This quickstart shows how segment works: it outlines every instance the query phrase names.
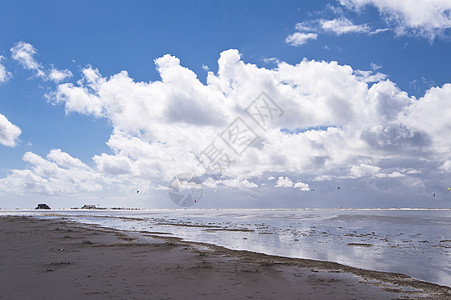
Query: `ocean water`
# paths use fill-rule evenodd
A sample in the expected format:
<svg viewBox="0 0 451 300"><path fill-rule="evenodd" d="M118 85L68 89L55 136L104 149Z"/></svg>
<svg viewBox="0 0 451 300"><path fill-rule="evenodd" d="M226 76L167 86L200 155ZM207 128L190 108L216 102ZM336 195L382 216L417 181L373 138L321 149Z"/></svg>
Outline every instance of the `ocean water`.
<svg viewBox="0 0 451 300"><path fill-rule="evenodd" d="M176 210L143 210L135 211L113 210L77 210L41 211L0 211L0 215L31 215L42 218L64 217L73 221L132 231L163 232L189 241L204 242L239 250L247 250L281 256L331 261L359 268L407 274L415 278L451 287L451 210L415 210L411 209L373 210L213 210L178 209Z"/></svg>

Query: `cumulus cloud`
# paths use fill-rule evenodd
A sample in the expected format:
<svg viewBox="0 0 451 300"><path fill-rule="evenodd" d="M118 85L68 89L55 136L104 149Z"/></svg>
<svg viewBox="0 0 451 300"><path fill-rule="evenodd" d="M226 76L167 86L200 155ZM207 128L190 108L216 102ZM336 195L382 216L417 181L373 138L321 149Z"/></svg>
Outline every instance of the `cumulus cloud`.
<svg viewBox="0 0 451 300"><path fill-rule="evenodd" d="M298 189L305 192L310 191L311 191L311 190L308 184L304 183L299 181L300 182L297 182L292 186L296 189Z"/></svg>
<svg viewBox="0 0 451 300"><path fill-rule="evenodd" d="M280 176L282 177L279 177L277 182L275 186L276 187L285 188L289 188L293 187L293 182L290 178Z"/></svg>
<svg viewBox="0 0 451 300"><path fill-rule="evenodd" d="M90 65L82 70L81 79L74 83L61 83L48 99L53 103L64 106L67 113L78 113L97 118L107 118L113 129L107 144L112 152L98 154L93 157L94 167L87 168L65 155L50 155L45 159L28 153L25 158L30 164L26 170L16 170L2 181L2 186L20 187L34 191L58 192L58 188L50 182L66 178L66 170L88 174L70 187L86 191L88 181L97 189L105 185L163 187L177 174L189 172L200 175L206 170L197 158L215 142L221 160L215 162L225 164L220 181L205 182L206 186L225 186L237 188L252 188L265 185L260 181L277 179L276 187L288 187L307 191L309 180L321 181L365 178L376 181L392 178L411 184L435 175L423 171L418 156L447 170L450 158L451 113L448 99L451 99L451 84L433 88L419 99L410 96L385 77L368 71L355 70L350 66L329 62L305 59L294 65L282 62L271 68L260 67L243 61L238 51L233 49L222 52L218 61L218 73L208 72L206 83L202 83L193 71L183 66L178 58L167 54L154 60L161 79L150 82L136 82L124 71L108 77ZM259 137L238 156L219 136L239 116ZM283 110L283 117L274 117L265 131L244 112L263 91Z"/></svg>
<svg viewBox="0 0 451 300"><path fill-rule="evenodd" d="M399 117L400 122L418 132L422 132L428 136L431 142L428 147L435 152L444 154L451 145L451 141L448 135L450 132L451 108L449 104L451 97L451 84L447 83L441 87L435 87L428 90L425 95L416 101L413 101L410 106L405 107Z"/></svg>
<svg viewBox="0 0 451 300"><path fill-rule="evenodd" d="M291 188L298 189L302 191L309 191L311 190L308 184L299 181L295 183L289 177L285 177L281 176L282 177L279 177L277 182L275 186L277 188Z"/></svg>
<svg viewBox="0 0 451 300"><path fill-rule="evenodd" d="M6 68L0 63L0 83L2 83L8 81L12 76L10 72L6 70ZM4 57L0 55L0 62L4 59Z"/></svg>
<svg viewBox="0 0 451 300"><path fill-rule="evenodd" d="M400 35L411 34L417 34L428 38L432 40L436 37L442 35L446 30L451 28L451 2L447 0L340 0L341 4L347 8L359 11L366 5L371 5L377 8L383 17L389 25L394 25L396 33Z"/></svg>
<svg viewBox="0 0 451 300"><path fill-rule="evenodd" d="M0 114L0 144L1 144L8 147L13 147L16 145L18 137L19 137L21 133L21 129L17 126L11 123L4 115Z"/></svg>
<svg viewBox="0 0 451 300"><path fill-rule="evenodd" d="M104 153L99 156L97 155L92 158L96 163L98 169L103 172L114 175L125 174L130 173L132 168L132 164L130 160L127 156L120 156L108 155Z"/></svg>
<svg viewBox="0 0 451 300"><path fill-rule="evenodd" d="M162 81L135 83L125 71L107 78L101 76L99 71L90 67L83 70L83 78L75 84L60 84L51 101L65 105L66 110L110 119L115 129L108 144L121 159L121 167L112 168L117 171L139 174L144 166L152 166L169 178L168 169L192 168L196 163L194 153L198 154L238 115L244 110L261 91L265 91L283 108L285 115L261 137L262 142L249 148L228 171L234 176L246 173L255 175L275 169L310 172L320 167L325 171L353 160L362 153L368 153L369 157L380 155L380 151L390 156L396 156L409 144L413 150L423 147L429 136L428 132L435 135L440 130L432 131L436 126L417 126L423 122L410 120L415 114L413 108L429 100L411 98L383 76L372 78L376 83L369 87L367 83L372 73L357 71L348 66L339 65L335 62L321 62L304 60L295 66L280 61L275 69L258 68L254 65L243 63L237 50L227 50L220 55L218 75L209 72L206 85L202 84L191 70L181 66L177 58L167 55L155 60ZM95 159L99 169L106 170L108 156L101 156ZM290 134L280 131L280 128L296 129ZM440 124L448 124L443 110ZM445 88L437 88L437 92L446 92ZM125 162L124 157L128 157L130 161ZM426 98L433 96L431 91ZM298 129L318 128L309 130Z"/></svg>
<svg viewBox="0 0 451 300"><path fill-rule="evenodd" d="M35 76L47 81L48 80L55 81L53 82L58 83L68 78L72 77L71 71L67 70L59 70L53 67L49 70L46 70L42 64L35 59L35 55L37 55L37 50L30 44L22 41L17 43L10 49L12 58L20 64L27 70L31 70L35 72Z"/></svg>
<svg viewBox="0 0 451 300"><path fill-rule="evenodd" d="M100 191L101 189L102 176L81 161L58 149L50 151L46 159L31 152L24 153L23 159L30 167L23 170L12 170L7 177L0 179L0 191L7 193L16 193L20 194L27 193L32 193L44 195L51 195L70 194Z"/></svg>

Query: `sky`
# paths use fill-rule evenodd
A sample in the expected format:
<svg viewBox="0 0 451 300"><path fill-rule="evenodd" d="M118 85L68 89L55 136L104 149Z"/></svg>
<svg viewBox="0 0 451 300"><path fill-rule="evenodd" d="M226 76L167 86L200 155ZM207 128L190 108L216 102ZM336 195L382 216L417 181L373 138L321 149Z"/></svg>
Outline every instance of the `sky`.
<svg viewBox="0 0 451 300"><path fill-rule="evenodd" d="M93 204L103 207L178 208L192 192L199 194L192 208L324 208L451 207L451 101L451 1L445 0L231 1L19 1L0 1L0 208L33 208L39 203L47 203L53 208L67 208Z"/></svg>

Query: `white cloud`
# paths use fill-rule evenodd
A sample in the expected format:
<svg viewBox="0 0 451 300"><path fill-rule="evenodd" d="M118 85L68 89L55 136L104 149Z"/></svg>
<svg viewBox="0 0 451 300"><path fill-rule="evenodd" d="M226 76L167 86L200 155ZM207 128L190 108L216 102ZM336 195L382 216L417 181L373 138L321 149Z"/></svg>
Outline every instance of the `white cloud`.
<svg viewBox="0 0 451 300"><path fill-rule="evenodd" d="M225 186L230 187L242 189L243 188L256 188L259 186L256 184L255 183L243 178L233 178L235 179L220 180L219 182Z"/></svg>
<svg viewBox="0 0 451 300"><path fill-rule="evenodd" d="M296 182L293 187L297 189L301 189L299 190L306 192L311 190L308 184L304 183L299 181L300 182Z"/></svg>
<svg viewBox="0 0 451 300"><path fill-rule="evenodd" d="M83 181L97 183L98 189L105 185L114 185L119 192L130 187L143 186L156 189L167 184L175 175L188 172L200 174L204 171L196 158L238 115L245 118L244 109L263 91L284 110L283 117L273 119L271 125L265 133L251 119L246 119L261 137L240 156L230 153L232 162L218 182L205 182L205 186L225 186L237 188L254 188L264 178L278 177L276 187L309 188L299 178L313 178L317 181L334 179L345 180L365 177L369 180L384 180L398 176L398 180L422 180L434 175L422 171L423 166L417 158L422 157L430 163L441 165L450 160L451 110L447 99L451 99L451 84L430 89L421 99L410 97L388 79L374 77L375 83L369 86L367 79L376 74L355 70L349 66L331 62L309 60L305 59L296 65L280 62L274 68L264 68L242 61L238 50L228 50L221 53L218 63L218 74L209 71L206 84L201 83L195 73L182 65L177 57L166 55L154 60L161 79L151 82L136 82L124 71L109 77L102 76L99 70L89 66L82 70L82 78L75 83L60 83L49 99L56 104L64 105L67 113L75 112L98 118L106 118L114 128L107 143L111 153L99 153L93 157L95 167L80 166L68 156L55 153L39 160L35 158L26 170L16 170L0 183L2 190L14 187L57 194L58 188L49 181L57 181L63 165L65 170L89 174ZM67 185L73 189L87 190L84 183ZM419 170L414 175L406 170ZM30 161L31 153L25 158Z"/></svg>
<svg viewBox="0 0 451 300"><path fill-rule="evenodd" d="M440 169L448 173L451 173L451 160L448 160L444 162L440 167Z"/></svg>
<svg viewBox="0 0 451 300"><path fill-rule="evenodd" d="M73 76L72 72L68 70L60 70L53 68L49 71L48 78L56 83L58 83L67 79Z"/></svg>
<svg viewBox="0 0 451 300"><path fill-rule="evenodd" d="M36 72L36 76L45 78L45 73L41 64L34 59L34 56L37 52L35 48L31 44L23 42L18 42L10 50L12 54L12 58L21 64L25 69L32 70Z"/></svg>
<svg viewBox="0 0 451 300"><path fill-rule="evenodd" d="M280 176L275 186L277 188L291 188L298 189L302 191L306 192L311 190L308 184L299 181L295 183L288 177L286 177Z"/></svg>
<svg viewBox="0 0 451 300"><path fill-rule="evenodd" d="M392 31L392 29L388 28L380 28L369 32L368 35L375 35L382 32Z"/></svg>
<svg viewBox="0 0 451 300"><path fill-rule="evenodd" d="M341 0L340 3L349 9L359 10L366 5L371 5L377 8L389 25L394 24L396 33L400 35L409 34L417 34L428 38L432 40L436 37L442 35L446 29L451 28L451 2L448 0Z"/></svg>
<svg viewBox="0 0 451 300"><path fill-rule="evenodd" d="M8 81L12 76L12 74L8 71L7 71L5 67L0 63L0 84L1 83ZM0 55L0 62L4 59L4 57Z"/></svg>
<svg viewBox="0 0 451 300"><path fill-rule="evenodd" d="M101 156L96 155L93 158L99 170L108 174L117 175L130 173L132 168L132 164L130 160L127 156L120 156L108 155L102 152Z"/></svg>
<svg viewBox="0 0 451 300"><path fill-rule="evenodd" d="M64 152L59 149L52 149L47 156L47 158L54 162L59 166L61 166L67 168L73 168L89 170L90 168L80 160L76 158L74 158L67 153Z"/></svg>
<svg viewBox="0 0 451 300"><path fill-rule="evenodd" d="M199 189L203 188L202 187L202 185L193 181L191 181L183 179L179 179L178 182L178 188L181 190L189 190L194 188Z"/></svg>
<svg viewBox="0 0 451 300"><path fill-rule="evenodd" d="M276 187L285 188L289 188L293 187L294 183L293 182L290 178L280 176L282 177L279 177L277 182L275 186Z"/></svg>
<svg viewBox="0 0 451 300"><path fill-rule="evenodd" d="M277 64L281 63L280 62L280 60L274 57L270 57L272 58L264 58L263 61L268 64L272 63Z"/></svg>
<svg viewBox="0 0 451 300"><path fill-rule="evenodd" d="M382 172L375 175L375 177L382 178L394 178L405 177L406 175L398 171L394 171L389 173Z"/></svg>
<svg viewBox="0 0 451 300"><path fill-rule="evenodd" d="M68 78L72 77L72 73L68 70L59 70L53 67L49 70L47 70L43 67L41 63L37 61L34 57L37 53L37 50L30 44L22 41L17 43L10 49L12 57L15 60L20 64L26 69L31 70L35 72L35 76L47 81L48 80L55 81L53 82L58 83Z"/></svg>
<svg viewBox="0 0 451 300"><path fill-rule="evenodd" d="M357 166L352 166L351 169L351 175L357 178L359 177L368 176L373 176L380 172L381 168L380 167L364 164L363 163Z"/></svg>
<svg viewBox="0 0 451 300"><path fill-rule="evenodd" d="M337 18L331 20L319 19L307 21L301 23L295 24L296 32L290 35L286 38L285 42L294 46L300 46L307 43L310 39L317 39L318 34L332 34L340 36L340 35L353 33L366 34L375 34L384 30L377 30L375 31L371 30L370 26L366 24L357 25L347 18L343 16L341 11L341 16Z"/></svg>
<svg viewBox="0 0 451 300"><path fill-rule="evenodd" d="M296 24L296 32L290 35L286 39L286 43L296 46L300 46L306 43L311 39L317 39L318 35L331 33L339 36L352 33L373 35L388 31L393 31L398 35L412 35L425 37L432 41L437 37L443 37L447 30L451 29L451 2L448 0L387 0L340 0L341 7L336 7L328 5L327 7L336 17L333 19L317 19L309 20ZM374 28L369 24L356 24L345 15L346 9L360 12L362 8L369 5L376 7L380 14L387 24L387 28Z"/></svg>
<svg viewBox="0 0 451 300"><path fill-rule="evenodd" d="M381 81L387 79L387 75L379 72L375 73L373 71L369 71L355 70L355 75L362 81L368 83Z"/></svg>
<svg viewBox="0 0 451 300"><path fill-rule="evenodd" d="M407 169L406 171L405 169L405 174L411 174L409 175L415 174L419 174L423 173L419 170L413 169Z"/></svg>
<svg viewBox="0 0 451 300"><path fill-rule="evenodd" d="M258 186L257 184L244 178L235 178L227 179L215 180L212 178L208 178L201 184L206 187L212 188L225 187L242 189L246 189L257 188Z"/></svg>
<svg viewBox="0 0 451 300"><path fill-rule="evenodd" d="M341 18L330 20L320 20L320 24L322 28L326 31L329 31L339 35L350 33L366 33L370 32L370 29L368 25L364 24L360 25L356 25L348 19L344 17L339 17Z"/></svg>
<svg viewBox="0 0 451 300"><path fill-rule="evenodd" d="M370 66L373 71L376 71L382 68L382 66L378 65L375 63L371 62L370 65Z"/></svg>
<svg viewBox="0 0 451 300"><path fill-rule="evenodd" d="M293 46L300 46L306 44L308 40L316 40L318 35L315 33L310 33L296 32L286 37L285 42L292 45Z"/></svg>
<svg viewBox="0 0 451 300"><path fill-rule="evenodd" d="M306 21L308 22L304 22L298 23L296 24L295 28L297 31L306 32L313 31L313 32L317 31L317 28L318 26L315 21Z"/></svg>
<svg viewBox="0 0 451 300"><path fill-rule="evenodd" d="M47 195L51 195L70 194L101 191L102 176L83 163L79 160L60 150L52 150L48 155L46 159L31 152L24 153L23 160L29 164L29 168L24 170L12 170L7 177L0 179L0 191L7 193L13 193L18 194L31 193Z"/></svg>
<svg viewBox="0 0 451 300"><path fill-rule="evenodd" d="M4 115L0 114L0 144L5 145L3 146L13 147L15 146L17 142L17 138L19 137L21 133L21 129L17 126L11 123Z"/></svg>
<svg viewBox="0 0 451 300"><path fill-rule="evenodd" d="M428 90L425 95L416 101L413 101L412 104L404 108L402 113L399 117L399 121L407 126L416 130L416 131L426 133L430 140L430 144L426 145L434 152L444 154L448 152L451 146L451 140L449 136L451 128L450 122L451 118L451 107L449 104L449 99L451 99L451 84L449 83L439 87L435 87Z"/></svg>
<svg viewBox="0 0 451 300"><path fill-rule="evenodd" d="M84 114L94 115L96 117L102 117L102 105L98 99L97 95L92 95L89 91L90 88L94 88L99 83L95 81L101 76L98 74L98 70L94 70L89 67L85 69L83 71L84 79L77 82L79 86L75 86L71 83L60 84L57 91L56 96L56 102L64 101L65 97L69 97L70 101L66 101L66 112L72 111Z"/></svg>
<svg viewBox="0 0 451 300"><path fill-rule="evenodd" d="M157 67L163 80L147 83L135 83L125 71L108 78L101 77L99 71L89 67L82 71L84 76L77 84L60 84L53 98L56 103L64 104L67 110L110 119L115 129L108 144L114 151L116 156L129 156L134 174L138 174L143 167L151 165L162 173L164 178L170 178L168 170L173 171L193 168L196 162L193 153L199 153L216 137L216 133L221 131L263 90L268 91L270 95L285 111L283 118L263 138L263 148L250 147L239 163L234 164L228 172L238 176L247 170L254 174L277 169L296 172L301 170L309 172L321 165L325 170L344 163L363 152L371 155L372 147L376 151L394 146L412 139L415 128L404 123L400 124L398 119L414 101L389 81L378 81L369 90L365 78L348 66L341 66L334 62L303 61L295 66L282 62L273 71L242 62L236 49L221 53L218 76L209 72L206 85L200 83L193 72L181 66L178 59L167 55L156 60ZM317 126L333 126L323 130L311 130L297 134L283 134L277 128L308 128Z"/></svg>

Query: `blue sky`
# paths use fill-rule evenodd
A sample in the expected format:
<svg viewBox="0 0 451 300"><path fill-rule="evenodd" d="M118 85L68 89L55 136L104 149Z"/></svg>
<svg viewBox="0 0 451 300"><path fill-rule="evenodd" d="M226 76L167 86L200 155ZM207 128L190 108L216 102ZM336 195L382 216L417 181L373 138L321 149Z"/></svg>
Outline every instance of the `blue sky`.
<svg viewBox="0 0 451 300"><path fill-rule="evenodd" d="M267 131L257 132L260 139L224 171L221 179L209 179L204 183L205 195L197 207L449 207L451 196L446 190L451 186L451 144L446 140L450 130L450 93L451 5L446 1L341 0L337 1L226 1L95 1L3 1L0 13L0 115L0 195L0 207L33 207L38 199L58 207L80 206L86 202L101 203L105 206L174 207L167 195L168 182L178 173L191 172L201 176L195 158L238 116L245 117L244 109L263 91L285 112Z"/></svg>

